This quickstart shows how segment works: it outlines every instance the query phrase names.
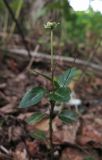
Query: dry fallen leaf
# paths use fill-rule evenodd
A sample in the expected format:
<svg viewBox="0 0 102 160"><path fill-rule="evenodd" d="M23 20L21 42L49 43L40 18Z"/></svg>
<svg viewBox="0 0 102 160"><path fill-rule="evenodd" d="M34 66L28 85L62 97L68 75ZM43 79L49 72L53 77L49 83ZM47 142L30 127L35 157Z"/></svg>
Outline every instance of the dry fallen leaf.
<svg viewBox="0 0 102 160"><path fill-rule="evenodd" d="M48 131L49 127L49 119L45 119L47 118L44 119L41 121L33 125L28 125L27 128L29 131L34 131L36 129L44 131Z"/></svg>
<svg viewBox="0 0 102 160"><path fill-rule="evenodd" d="M26 141L27 147L30 155L33 157L39 153L39 141L35 140L36 141L31 142L33 141Z"/></svg>
<svg viewBox="0 0 102 160"><path fill-rule="evenodd" d="M79 141L81 145L84 145L88 143L88 142L92 142L102 144L102 132L100 132L95 128L93 126L87 125L83 127L81 137L80 135Z"/></svg>
<svg viewBox="0 0 102 160"><path fill-rule="evenodd" d="M13 155L13 160L29 160L28 156L27 158L27 153L25 149L23 151L17 150L16 151Z"/></svg>
<svg viewBox="0 0 102 160"><path fill-rule="evenodd" d="M79 121L78 121L74 123L68 124L63 124L63 123L57 116L53 121L53 143L58 144L60 144L66 142L75 143L76 138L76 134L80 125ZM28 125L28 127L27 127L29 131L35 131L33 130L38 129L46 132L48 136L49 130L49 119L45 118L47 119L45 119L38 123L34 125Z"/></svg>
<svg viewBox="0 0 102 160"><path fill-rule="evenodd" d="M87 114L83 116L83 124L82 126L80 135L78 137L78 141L81 145L85 145L90 142L94 142L92 143L97 145L95 146L100 145L101 147L102 143L102 122L101 124L102 120L102 114L101 116L102 110L102 106L100 111L100 107L95 108L95 107L91 109L89 109L89 113L87 113Z"/></svg>
<svg viewBox="0 0 102 160"><path fill-rule="evenodd" d="M91 157L95 159L93 160L100 160L96 152L89 150L88 153L85 153L73 148L68 148L66 149L62 152L62 154L60 160L83 160L87 157Z"/></svg>
<svg viewBox="0 0 102 160"><path fill-rule="evenodd" d="M8 138L10 142L11 140L14 141L21 140L21 136L25 133L23 133L23 129L19 126L10 126L8 129Z"/></svg>
<svg viewBox="0 0 102 160"><path fill-rule="evenodd" d="M1 108L0 107L0 112L4 114L7 113L5 114L9 113L13 113L16 109L16 107L15 107L17 104L17 96L16 98L15 96L11 98L10 101L12 103L10 103L6 105Z"/></svg>
<svg viewBox="0 0 102 160"><path fill-rule="evenodd" d="M79 121L76 122L72 124L65 124L61 127L63 128L57 128L55 132L54 133L54 143L60 144L65 142L69 142L75 144L76 140L76 136L78 129L80 125Z"/></svg>
<svg viewBox="0 0 102 160"><path fill-rule="evenodd" d="M13 59L8 59L7 62L8 67L13 71L16 72L18 71L18 66L17 62Z"/></svg>

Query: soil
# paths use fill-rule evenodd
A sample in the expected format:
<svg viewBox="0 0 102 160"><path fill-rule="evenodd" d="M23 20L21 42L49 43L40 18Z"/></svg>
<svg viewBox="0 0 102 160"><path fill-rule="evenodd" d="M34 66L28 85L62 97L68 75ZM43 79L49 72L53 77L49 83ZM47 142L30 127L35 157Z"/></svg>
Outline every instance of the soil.
<svg viewBox="0 0 102 160"><path fill-rule="evenodd" d="M26 119L35 112L39 110L43 112L47 112L49 103L45 98L39 104L26 109L20 109L19 107L20 101L26 91L33 86L42 86L47 87L49 90L51 86L49 82L42 77L38 75L33 75L27 72L26 68L28 64L28 61L21 58L15 58L11 56L5 56L0 58L0 160L46 160L50 160L49 145L48 138L42 142L38 139L32 138L30 133L35 131L36 128L41 129L46 132L46 135L48 135L48 119L45 119L39 123L35 125L30 125L26 123ZM69 124L65 124L60 121L58 117L54 118L53 122L54 126L54 133L53 137L54 149L54 160L102 160L102 79L98 77L89 75L84 77L81 81L79 81L75 90L77 96L83 103L79 106L79 110L82 111L80 118L76 122ZM33 61L32 68L36 69L43 73L43 72L48 73L50 72L49 65L48 63L42 62L40 58L39 61ZM63 71L63 65L62 68L56 68L57 75L61 71ZM69 105L68 110L75 110L75 107Z"/></svg>

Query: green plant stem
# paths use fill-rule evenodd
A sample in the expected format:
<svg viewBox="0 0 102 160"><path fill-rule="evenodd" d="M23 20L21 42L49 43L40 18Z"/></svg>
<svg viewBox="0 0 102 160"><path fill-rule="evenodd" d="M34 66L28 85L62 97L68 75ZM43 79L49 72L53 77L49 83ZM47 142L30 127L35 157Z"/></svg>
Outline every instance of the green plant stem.
<svg viewBox="0 0 102 160"><path fill-rule="evenodd" d="M53 119L53 114L55 103L52 101L50 101L51 107L50 112L49 125L49 135L50 145L50 149L51 153L50 151L51 157L50 155L50 160L53 160L53 148L54 150L53 143L53 125L52 127Z"/></svg>
<svg viewBox="0 0 102 160"><path fill-rule="evenodd" d="M49 126L49 135L50 145L50 149L51 153L50 160L53 160L53 147L54 149L53 144L53 125L52 127L53 119L53 114L55 103L54 101L50 101L51 109L50 107L50 111ZM53 52L53 30L51 30L51 76L52 88L52 92L54 92L54 67Z"/></svg>
<svg viewBox="0 0 102 160"><path fill-rule="evenodd" d="M53 30L51 30L51 72L52 86L53 91L54 89L54 65L53 52Z"/></svg>

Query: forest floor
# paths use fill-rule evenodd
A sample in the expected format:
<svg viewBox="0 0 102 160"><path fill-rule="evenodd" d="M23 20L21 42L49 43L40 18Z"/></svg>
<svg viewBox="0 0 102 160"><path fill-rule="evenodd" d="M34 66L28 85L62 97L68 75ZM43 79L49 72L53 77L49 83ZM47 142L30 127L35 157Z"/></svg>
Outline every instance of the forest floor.
<svg viewBox="0 0 102 160"><path fill-rule="evenodd" d="M42 86L50 88L50 84L46 80L40 76L35 76L31 74L26 71L27 61L22 62L22 59L16 59L10 56L3 58L1 58L0 63L0 160L44 160L48 160L48 150L47 148L48 144L48 140L42 141L35 139L31 137L30 132L34 132L36 128L45 131L48 135L48 119L44 119L44 120L35 125L30 125L26 123L26 118L28 117L40 109L41 111L46 112L48 109L48 102L45 98L39 104L28 109L20 109L19 107L20 101L24 94L26 90L32 86ZM76 89L76 93L77 97L81 99L82 103L80 107L83 111L81 117L76 122L69 124L65 124L60 121L57 116L53 121L53 123L55 128L54 132L53 141L55 147L54 150L55 160L102 160L102 80L100 77L92 76L90 75L81 80ZM46 73L50 72L48 63L43 62L39 59L40 60L33 63L32 67ZM57 72L62 71L63 66L62 68L57 68ZM74 109L69 106L69 110Z"/></svg>

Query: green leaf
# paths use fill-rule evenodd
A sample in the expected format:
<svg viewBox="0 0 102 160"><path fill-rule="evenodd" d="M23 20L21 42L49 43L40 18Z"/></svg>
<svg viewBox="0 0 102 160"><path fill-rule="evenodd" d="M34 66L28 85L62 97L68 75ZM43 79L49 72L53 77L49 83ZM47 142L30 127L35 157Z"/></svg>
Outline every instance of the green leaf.
<svg viewBox="0 0 102 160"><path fill-rule="evenodd" d="M57 81L56 77L54 77L54 86L56 89L60 88L60 86L58 82Z"/></svg>
<svg viewBox="0 0 102 160"><path fill-rule="evenodd" d="M73 80L80 75L81 72L79 72L81 71L75 68L70 68L72 69L69 69L63 73L63 74L56 78L57 83L61 86L59 87L63 87L66 86Z"/></svg>
<svg viewBox="0 0 102 160"><path fill-rule="evenodd" d="M59 88L55 91L51 93L50 92L49 98L50 96L50 100L61 102L66 102L70 100L70 89L69 88L61 87Z"/></svg>
<svg viewBox="0 0 102 160"><path fill-rule="evenodd" d="M31 137L36 139L44 141L46 139L46 135L44 131L38 130L34 131L32 134L31 132Z"/></svg>
<svg viewBox="0 0 102 160"><path fill-rule="evenodd" d="M76 121L78 118L78 114L76 112L65 110L64 110L59 114L59 118L65 123L70 123Z"/></svg>
<svg viewBox="0 0 102 160"><path fill-rule="evenodd" d="M44 95L45 95L46 91L44 88L40 87L36 87L31 89L30 89L24 96L21 101L20 104L20 108L26 108L30 106L34 105L40 102Z"/></svg>
<svg viewBox="0 0 102 160"><path fill-rule="evenodd" d="M27 119L27 123L31 124L35 124L35 123L39 122L47 116L43 113L39 112L35 112L32 116Z"/></svg>

